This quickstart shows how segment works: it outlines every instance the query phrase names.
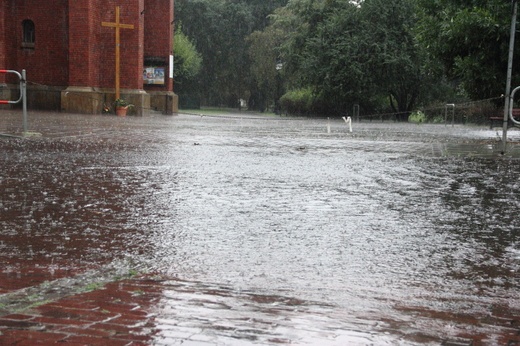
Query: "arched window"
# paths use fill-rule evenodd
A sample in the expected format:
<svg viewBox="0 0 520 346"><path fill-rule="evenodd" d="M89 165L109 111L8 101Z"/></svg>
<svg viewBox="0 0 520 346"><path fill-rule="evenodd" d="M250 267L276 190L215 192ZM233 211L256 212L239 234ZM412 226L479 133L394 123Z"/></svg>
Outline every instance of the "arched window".
<svg viewBox="0 0 520 346"><path fill-rule="evenodd" d="M27 19L22 22L23 35L22 40L22 47L25 48L34 48L35 44L35 26L33 21Z"/></svg>

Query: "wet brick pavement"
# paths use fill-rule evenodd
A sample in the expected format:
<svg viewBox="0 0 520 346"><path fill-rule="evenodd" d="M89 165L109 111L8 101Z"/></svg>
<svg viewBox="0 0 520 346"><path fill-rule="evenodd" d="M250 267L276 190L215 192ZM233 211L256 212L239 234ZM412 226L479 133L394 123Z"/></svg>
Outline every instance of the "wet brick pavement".
<svg viewBox="0 0 520 346"><path fill-rule="evenodd" d="M164 304L164 291L189 291L189 286L170 278L159 277L109 267L103 268L82 268L78 271L69 271L56 272L54 277L45 276L44 271L38 269L38 265L29 261L18 268L18 272L0 274L0 345L47 345L56 344L79 345L170 345L174 344L193 345L217 345L222 339L215 339L199 330L191 329L174 318L156 315L158 305ZM107 116L95 117L61 114L41 113L30 117L30 130L33 134L25 140L32 141L87 137L102 140L115 141L130 137L130 141L161 141L160 129L179 118L157 116L149 118L133 118L123 119ZM436 156L453 155L497 156L499 150L496 138L482 137L452 137L450 126L440 131L428 140L417 142L415 146L410 146L406 140L411 133L392 133L399 138L398 142L390 134L386 139L367 131L349 144L354 148L358 145L368 146L376 135L379 141L389 141L382 150L417 153ZM494 325L502 330L501 345L513 346L520 345L520 316L498 313L479 323ZM3 121L0 131L9 136L17 136L20 131L17 122L20 113L0 111ZM444 345L468 345L479 346L479 338L469 334L466 340L445 341ZM299 344L293 340L277 339L275 334L262 340L266 344ZM241 345L248 337L225 340L224 345ZM515 157L520 156L517 146L513 145L508 155ZM243 299L254 299L249 295ZM270 297L256 298L266 300ZM180 115L187 118L192 115ZM513 137L518 134L514 130Z"/></svg>
<svg viewBox="0 0 520 346"><path fill-rule="evenodd" d="M255 330L246 317L231 327L219 323L218 319L211 319L201 314L199 319L207 324L207 329L195 327L175 315L177 297L190 292L190 284L151 276L138 276L131 278L116 280L97 287L86 288L87 292L73 294L35 302L16 311L0 316L0 345L50 345L55 344L78 345L229 345L259 344L266 345L290 344L303 345L321 345L319 337L314 342L309 337L309 331L301 331L308 339L277 337L273 329L283 327L283 321L275 324L268 318L264 321L254 321L255 325L261 324L271 335L259 341L254 342L263 331ZM481 321L465 321L471 323L486 324L502 330L501 338L497 340L497 345L514 346L520 343L520 321L517 317L498 312ZM456 339L443 341L442 346L475 346L484 345L477 340L487 336L469 334ZM281 314L276 309L276 298L267 296L249 295L244 294L241 300L256 300L256 304L263 303L268 314ZM300 306L298 300L291 304L295 311L285 311L282 315L297 318L305 313L305 306ZM199 287L197 293L188 295L194 308L209 304L200 293ZM229 293L224 289L207 288L211 295L217 295L225 298ZM320 331L319 336L325 340L331 337L338 338L338 330L326 335L324 331ZM229 333L230 328L234 338L219 336L219 328ZM435 316L450 322L455 316ZM398 333L401 326L387 332ZM158 308L167 311L157 315ZM165 292L172 292L169 297ZM351 345L362 345L360 342Z"/></svg>
<svg viewBox="0 0 520 346"><path fill-rule="evenodd" d="M0 317L0 345L48 345L52 344L93 345L148 345L152 340L154 324L153 316L147 309L157 301L163 288L157 282L141 278L131 280L125 280L108 283L103 287L92 287L92 291L59 298L55 301L49 300L38 301L31 305L21 308L19 312L11 313Z"/></svg>

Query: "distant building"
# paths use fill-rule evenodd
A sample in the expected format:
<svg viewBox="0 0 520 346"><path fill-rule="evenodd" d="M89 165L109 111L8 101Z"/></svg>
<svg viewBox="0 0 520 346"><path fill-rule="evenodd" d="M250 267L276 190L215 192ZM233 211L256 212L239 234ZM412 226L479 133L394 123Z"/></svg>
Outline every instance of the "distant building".
<svg viewBox="0 0 520 346"><path fill-rule="evenodd" d="M27 70L29 108L79 113L97 114L102 112L104 105L112 105L115 93L115 28L101 25L116 22L116 6L120 7L120 23L134 26L120 30L121 72L120 76L121 96L136 106L133 112L142 115L152 108L170 114L177 111L177 98L173 91L173 81L170 77L170 57L173 53L173 34L174 0L0 0L0 69ZM11 98L18 93L17 76L0 74L0 99Z"/></svg>

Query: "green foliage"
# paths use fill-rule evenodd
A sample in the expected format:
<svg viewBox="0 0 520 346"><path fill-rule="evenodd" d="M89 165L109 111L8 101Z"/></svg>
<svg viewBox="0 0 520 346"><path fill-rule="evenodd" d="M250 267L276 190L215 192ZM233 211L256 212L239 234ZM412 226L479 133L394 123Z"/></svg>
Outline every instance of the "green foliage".
<svg viewBox="0 0 520 346"><path fill-rule="evenodd" d="M421 6L421 15L419 24L417 28L417 36L421 44L427 47L430 60L436 60L440 61L448 78L460 81L463 90L473 99L484 99L498 96L504 92L507 66L509 43L509 33L511 18L511 2L499 0L479 1L418 0ZM520 82L517 75L515 85ZM518 46L515 55L519 53Z"/></svg>
<svg viewBox="0 0 520 346"><path fill-rule="evenodd" d="M348 1L334 0L292 0L283 11L278 11L273 25L286 28L287 38L281 46L281 53L287 65L286 80L290 87L306 86L313 89L317 108L330 113L341 113L355 103L362 105L366 109L370 108L374 99L379 99L382 94L387 98L388 106L397 112L407 112L414 108L420 93L423 76L419 50L413 34L416 19L413 0L366 0L360 5Z"/></svg>
<svg viewBox="0 0 520 346"><path fill-rule="evenodd" d="M238 98L248 99L255 84L250 70L249 47L246 37L256 30L263 30L267 22L267 17L275 8L286 4L288 0L176 0L176 20L183 22L183 31L201 54L203 61L197 85L177 85L177 91L184 91L187 86L193 90L197 90L204 105L217 105L238 106Z"/></svg>
<svg viewBox="0 0 520 346"><path fill-rule="evenodd" d="M202 65L202 58L191 41L189 39L182 31L182 27L180 24L175 31L174 43L175 65L174 75L176 79L187 80L194 78L200 72Z"/></svg>
<svg viewBox="0 0 520 346"><path fill-rule="evenodd" d="M424 113L420 111L415 111L417 112L414 112L410 115L408 120L409 122L418 123L425 123L427 119Z"/></svg>
<svg viewBox="0 0 520 346"><path fill-rule="evenodd" d="M97 290L103 287L104 285L104 283L98 282L92 282L82 288L84 292L89 292Z"/></svg>
<svg viewBox="0 0 520 346"><path fill-rule="evenodd" d="M275 104L284 90L296 90L285 95L280 101L285 108L303 114L314 112L326 114L343 114L355 104L360 104L362 113L395 112L402 115L401 119L405 121L417 106L456 101L461 97L480 99L495 97L503 93L507 63L511 9L511 1L495 0L371 0L357 1L334 0L176 0L176 20L183 23L182 31L202 58L200 73L190 80L177 77L175 90L179 93L190 91L190 99L197 100L208 106L236 106L239 98L248 99L251 105L262 110ZM520 85L520 59L515 58L513 85ZM276 71L277 62L283 62L283 69ZM517 44L517 57L520 49Z"/></svg>
<svg viewBox="0 0 520 346"><path fill-rule="evenodd" d="M202 68L203 61L201 55L197 50L195 46L188 37L184 33L180 22L175 31L174 43L175 57L175 68L174 70L176 91L179 96L179 106L182 108L197 108L200 106L199 101L198 90L199 88L197 79Z"/></svg>
<svg viewBox="0 0 520 346"><path fill-rule="evenodd" d="M274 27L269 27L262 31L254 31L247 39L250 45L249 52L251 63L250 71L251 71L257 95L252 97L256 103L257 109L264 110L276 102L276 99L280 96L282 87L281 82L281 65L276 66L280 63L279 56L279 46L283 39L283 31Z"/></svg>
<svg viewBox="0 0 520 346"><path fill-rule="evenodd" d="M280 104L282 111L289 114L304 115L308 115L312 113L312 109L314 100L312 89L308 88L299 89L290 91L283 95L280 99Z"/></svg>
<svg viewBox="0 0 520 346"><path fill-rule="evenodd" d="M114 100L114 106L117 107L133 107L134 105L130 103L126 100L121 98Z"/></svg>

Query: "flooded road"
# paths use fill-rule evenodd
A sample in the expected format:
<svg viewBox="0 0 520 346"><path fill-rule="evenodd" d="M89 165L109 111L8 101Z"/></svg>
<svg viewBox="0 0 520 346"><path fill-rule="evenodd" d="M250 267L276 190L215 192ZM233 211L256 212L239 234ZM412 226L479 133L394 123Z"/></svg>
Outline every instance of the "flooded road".
<svg viewBox="0 0 520 346"><path fill-rule="evenodd" d="M520 163L516 145L508 157L498 157L495 132L478 128L384 123L354 124L354 133L348 133L342 121L221 117L180 116L171 118L120 118L96 117L76 121L76 130L64 133L60 121L42 128L43 137L28 139L1 138L0 209L0 293L115 264L166 277L163 299L153 308L157 318L155 344L167 344L184 336L195 342L226 345L261 344L379 345L437 345L444 341L468 345L504 345L520 331L520 220Z"/></svg>

